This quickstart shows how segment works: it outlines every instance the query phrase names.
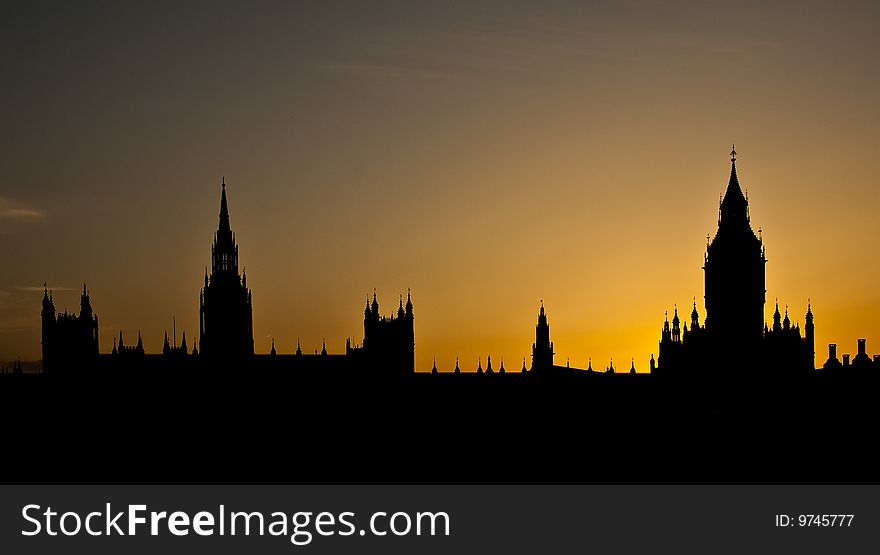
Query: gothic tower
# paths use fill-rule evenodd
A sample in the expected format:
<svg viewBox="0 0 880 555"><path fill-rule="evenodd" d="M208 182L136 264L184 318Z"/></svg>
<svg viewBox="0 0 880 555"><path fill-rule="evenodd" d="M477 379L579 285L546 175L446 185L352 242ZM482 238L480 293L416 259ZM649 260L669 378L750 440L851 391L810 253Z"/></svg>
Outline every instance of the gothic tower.
<svg viewBox="0 0 880 555"><path fill-rule="evenodd" d="M707 250L705 258L705 303L706 311L705 328L712 341L720 349L719 355L727 357L736 354L744 356L737 362L743 362L758 352L763 332L765 293L765 268L766 260L761 239L757 237L750 226L748 202L740 186L736 171L736 151L731 150L731 172L728 186L720 206L718 230Z"/></svg>
<svg viewBox="0 0 880 555"><path fill-rule="evenodd" d="M210 361L227 363L232 362L240 363L246 361L254 352L251 291L247 289L246 276L239 275L238 260L238 249L231 229L224 178L222 185L218 232L216 232L212 249L212 262L210 278L206 270L204 286L200 296L200 342L199 349L203 357Z"/></svg>
<svg viewBox="0 0 880 555"><path fill-rule="evenodd" d="M814 317L811 308L811 304L808 300L808 308L805 319L806 319L805 332L805 355L807 366L811 371L816 369L815 360L815 336Z"/></svg>
<svg viewBox="0 0 880 555"><path fill-rule="evenodd" d="M401 295L396 317L385 318L381 316L375 289L371 304L368 298L364 313L364 334L363 349L370 368L388 377L406 377L414 372L414 310L410 291L407 292L407 300L404 306Z"/></svg>
<svg viewBox="0 0 880 555"><path fill-rule="evenodd" d="M549 331L549 327L542 300L536 327L536 339L533 345L533 357L532 370L544 370L552 368L553 364L553 344L550 340Z"/></svg>
<svg viewBox="0 0 880 555"><path fill-rule="evenodd" d="M42 369L44 373L54 370L55 358L55 337L56 333L55 326L55 320L56 316L54 302L51 294L44 284L44 296L42 300L42 308L41 312L42 326L42 336L41 340L42 356Z"/></svg>

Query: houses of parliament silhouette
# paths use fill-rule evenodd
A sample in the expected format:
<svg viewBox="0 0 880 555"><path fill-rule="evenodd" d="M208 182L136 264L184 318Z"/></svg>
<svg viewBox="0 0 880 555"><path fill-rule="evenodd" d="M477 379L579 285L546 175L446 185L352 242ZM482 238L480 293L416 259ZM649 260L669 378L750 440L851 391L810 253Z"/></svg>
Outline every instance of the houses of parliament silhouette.
<svg viewBox="0 0 880 555"><path fill-rule="evenodd" d="M396 314L382 316L375 289L364 310L364 336L360 346L347 339L344 354L328 354L325 342L320 353L304 354L299 343L294 354L278 354L273 340L269 354L254 353L252 296L245 273L239 271L238 247L230 222L225 180L221 183L219 223L212 245L210 275L206 269L199 301L199 330L190 349L185 333L179 343L174 329L170 342L166 331L161 353L147 354L140 333L134 346L128 345L120 331L109 354L99 352L99 320L92 307L89 289L84 284L79 314L56 313L51 290L45 289L42 301L42 368L45 375L66 375L86 371L109 372L187 370L231 371L288 371L326 378L407 379L486 379L490 376L578 377L617 374L624 380L662 379L669 380L708 378L743 372L759 373L763 378L798 379L816 374L814 317L808 300L803 329L791 322L787 305L782 313L777 301L771 324L764 321L766 259L762 238L751 229L748 200L741 189L736 170L736 151L732 149L730 179L719 208L718 228L705 253L705 319L701 325L695 297L688 326L674 306L671 324L668 315L662 327L657 359L651 356L649 374L637 373L634 359L627 371L617 372L612 361L604 370L595 371L590 360L585 369L555 364L547 314L542 302L539 309L530 365L524 358L520 371L508 371L502 362L496 371L489 356L484 369L480 358L475 372L462 372L458 359L453 370L439 371L435 363L430 373L415 373L414 309L410 292L400 298ZM880 356L868 357L865 339L859 339L857 356L850 362L848 354L838 361L835 344L829 346L829 358L817 372L833 373L846 368L880 368Z"/></svg>

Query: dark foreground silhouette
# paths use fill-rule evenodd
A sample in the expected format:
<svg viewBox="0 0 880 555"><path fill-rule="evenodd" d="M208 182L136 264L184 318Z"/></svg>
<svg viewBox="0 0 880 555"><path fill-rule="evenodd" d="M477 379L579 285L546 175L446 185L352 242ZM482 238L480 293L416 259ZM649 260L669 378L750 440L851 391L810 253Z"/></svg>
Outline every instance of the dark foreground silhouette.
<svg viewBox="0 0 880 555"><path fill-rule="evenodd" d="M115 376L83 376L67 379L42 375L5 376L0 388L0 414L3 424L3 474L8 481L54 483L270 483L847 483L876 481L877 468L872 454L880 413L875 397L879 381L875 372L819 377L793 382L766 383L751 379L678 383L628 375L512 376L442 375L418 374L405 381L324 380L317 376L252 375L215 370L211 375Z"/></svg>

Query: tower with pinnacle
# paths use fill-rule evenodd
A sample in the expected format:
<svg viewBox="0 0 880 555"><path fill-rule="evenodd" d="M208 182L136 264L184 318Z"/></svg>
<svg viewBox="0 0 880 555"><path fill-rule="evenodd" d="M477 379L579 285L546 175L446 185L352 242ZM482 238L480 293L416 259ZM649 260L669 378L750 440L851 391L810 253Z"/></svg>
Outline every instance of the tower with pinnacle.
<svg viewBox="0 0 880 555"><path fill-rule="evenodd" d="M211 250L211 271L209 276L206 268L203 288L200 295L200 317L199 350L203 358L210 363L221 363L225 364L246 362L254 353L252 302L251 292L247 287L246 275L239 273L238 247L230 225L225 179L221 185L219 224Z"/></svg>

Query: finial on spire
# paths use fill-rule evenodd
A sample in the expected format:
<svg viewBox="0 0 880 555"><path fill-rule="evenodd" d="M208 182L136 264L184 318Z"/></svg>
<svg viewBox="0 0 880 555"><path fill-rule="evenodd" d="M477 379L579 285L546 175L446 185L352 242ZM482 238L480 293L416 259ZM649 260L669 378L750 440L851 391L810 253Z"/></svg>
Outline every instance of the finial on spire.
<svg viewBox="0 0 880 555"><path fill-rule="evenodd" d="M224 189L225 187L225 176L223 176L222 179L221 185Z"/></svg>
<svg viewBox="0 0 880 555"><path fill-rule="evenodd" d="M732 145L732 149L730 153L732 162L735 162L737 153L735 150L735 145Z"/></svg>

